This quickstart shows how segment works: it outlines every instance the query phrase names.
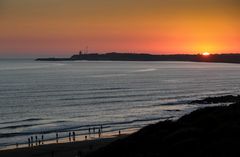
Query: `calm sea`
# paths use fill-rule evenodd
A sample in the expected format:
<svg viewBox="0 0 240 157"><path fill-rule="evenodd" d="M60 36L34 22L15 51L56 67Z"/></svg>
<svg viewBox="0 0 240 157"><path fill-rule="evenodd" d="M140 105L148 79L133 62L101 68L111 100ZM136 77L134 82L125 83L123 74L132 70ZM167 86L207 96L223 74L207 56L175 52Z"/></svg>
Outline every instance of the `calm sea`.
<svg viewBox="0 0 240 157"><path fill-rule="evenodd" d="M210 96L230 94L239 94L240 88L240 64L203 63L181 62L89 62L85 61L67 62L38 62L30 60L0 60L0 148L10 144L27 142L27 137L38 134L45 133L45 137L50 139L54 137L55 132L61 132L60 136L67 136L67 131L74 130L79 134L84 134L87 128L96 126L103 124L105 131L109 131L127 128L140 128L148 124L156 122L160 120L176 118L197 108L207 106L205 105L192 105L188 104L189 101Z"/></svg>

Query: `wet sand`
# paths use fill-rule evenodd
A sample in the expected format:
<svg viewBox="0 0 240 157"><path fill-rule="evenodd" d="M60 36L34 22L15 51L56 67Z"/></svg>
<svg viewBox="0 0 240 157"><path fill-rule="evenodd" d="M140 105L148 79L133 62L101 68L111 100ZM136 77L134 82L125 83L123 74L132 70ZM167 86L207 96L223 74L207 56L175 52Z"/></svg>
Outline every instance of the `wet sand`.
<svg viewBox="0 0 240 157"><path fill-rule="evenodd" d="M118 131L110 132L104 132L99 139L98 134L93 134L89 136L88 134L87 139L86 141L85 139L85 135L77 136L75 142L69 142L69 137L65 138L59 139L58 143L56 143L56 140L45 141L43 145L38 146L34 146L29 148L27 144L20 145L17 149L15 145L7 147L2 150L0 150L0 157L54 157L75 157L79 155L84 156L88 153L94 151L111 143L119 139L124 138L136 131L139 129L124 129L126 130L121 130L121 134L120 136Z"/></svg>
<svg viewBox="0 0 240 157"><path fill-rule="evenodd" d="M82 156L83 155L87 153L98 149L99 148L103 147L120 138L126 137L124 135L122 136L114 137L110 138L106 138L91 140L76 142L65 143L55 144L51 144L38 146L30 148L23 148L7 150L0 151L0 156L3 157L50 157L54 156L55 157L74 157L78 155L78 154Z"/></svg>

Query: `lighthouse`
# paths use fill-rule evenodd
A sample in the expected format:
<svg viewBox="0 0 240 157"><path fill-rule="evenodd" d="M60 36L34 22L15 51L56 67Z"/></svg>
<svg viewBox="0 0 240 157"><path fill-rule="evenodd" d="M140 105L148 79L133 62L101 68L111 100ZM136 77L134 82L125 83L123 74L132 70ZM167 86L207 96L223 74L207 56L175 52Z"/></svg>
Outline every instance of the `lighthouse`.
<svg viewBox="0 0 240 157"><path fill-rule="evenodd" d="M79 54L80 57L82 55L82 51L80 51Z"/></svg>

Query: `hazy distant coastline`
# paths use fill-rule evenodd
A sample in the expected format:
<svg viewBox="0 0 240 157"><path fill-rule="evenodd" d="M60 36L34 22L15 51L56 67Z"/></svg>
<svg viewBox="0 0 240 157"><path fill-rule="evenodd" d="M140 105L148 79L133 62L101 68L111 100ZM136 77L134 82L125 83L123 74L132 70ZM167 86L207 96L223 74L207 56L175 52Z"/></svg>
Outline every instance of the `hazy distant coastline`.
<svg viewBox="0 0 240 157"><path fill-rule="evenodd" d="M96 61L184 61L203 62L210 62L231 63L240 63L240 54L213 54L208 56L198 55L177 54L173 55L161 55L143 54L123 53L117 53L113 52L111 53L107 53L103 54L93 53L81 54L83 53L76 54L72 56L69 58L37 58L36 61L75 61L79 60Z"/></svg>

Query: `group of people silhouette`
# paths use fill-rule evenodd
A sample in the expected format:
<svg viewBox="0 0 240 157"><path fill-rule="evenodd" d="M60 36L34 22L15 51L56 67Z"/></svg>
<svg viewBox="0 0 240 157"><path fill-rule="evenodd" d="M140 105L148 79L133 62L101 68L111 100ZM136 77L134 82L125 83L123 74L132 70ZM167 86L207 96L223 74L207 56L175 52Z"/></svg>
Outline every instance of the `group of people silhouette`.
<svg viewBox="0 0 240 157"><path fill-rule="evenodd" d="M36 135L34 136L29 137L27 141L28 141L28 147L30 147L44 145L45 140L44 138L44 134L40 135L40 137ZM100 138L102 133L103 133L103 126L101 125L98 127L96 127L88 128L88 132L88 136L87 136L85 136L85 141L86 139L87 141L89 135L90 138L92 134L93 135L94 135L98 134L99 139ZM69 142L75 142L76 140L76 132L74 131L70 132L69 131L68 136ZM59 134L60 133L56 132L56 136L55 137L56 143L59 143ZM16 147L18 148L18 143L16 143Z"/></svg>
<svg viewBox="0 0 240 157"><path fill-rule="evenodd" d="M94 135L97 133L99 138L100 138L103 131L103 126L101 124L100 127L93 127L93 128L90 128L88 130L89 137L91 136L92 133ZM86 136L85 136L86 137ZM86 139L86 138L85 139Z"/></svg>
<svg viewBox="0 0 240 157"><path fill-rule="evenodd" d="M28 147L33 147L35 143L35 146L42 145L44 144L44 136L43 133L39 139L37 135L36 134L35 139L34 141L34 136L32 136L29 138L28 139Z"/></svg>
<svg viewBox="0 0 240 157"><path fill-rule="evenodd" d="M74 143L76 139L76 135L75 131L71 132L73 133L69 132L69 142L73 141Z"/></svg>
<svg viewBox="0 0 240 157"><path fill-rule="evenodd" d="M32 147L37 146L44 145L44 143L46 140L44 138L44 134L40 135L40 137L36 135L34 136L32 136L27 139L28 143L28 147ZM89 136L90 139L93 136L95 139L95 135L98 135L98 139L99 137L100 139L103 132L103 126L101 125L97 127L88 128L88 135L85 135L85 140L87 140ZM69 142L75 142L76 140L76 132L74 131L70 132L68 132L68 136ZM56 143L59 143L59 134L60 133L56 132L56 138L55 136ZM16 143L16 148L18 148L19 143ZM121 135L121 130L120 131L119 129L118 134Z"/></svg>

